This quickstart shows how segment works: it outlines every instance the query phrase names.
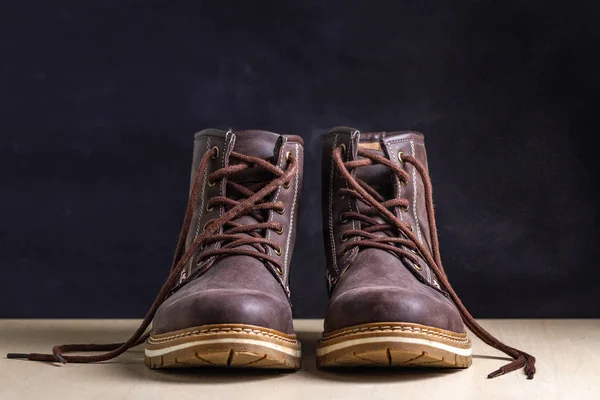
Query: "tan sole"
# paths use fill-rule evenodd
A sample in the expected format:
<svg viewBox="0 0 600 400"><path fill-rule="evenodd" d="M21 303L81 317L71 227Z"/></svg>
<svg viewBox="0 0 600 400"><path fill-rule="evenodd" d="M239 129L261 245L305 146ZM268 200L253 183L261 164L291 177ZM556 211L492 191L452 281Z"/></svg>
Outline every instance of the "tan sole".
<svg viewBox="0 0 600 400"><path fill-rule="evenodd" d="M318 368L337 367L418 367L466 368L471 365L472 361L470 341L465 333L457 333L423 325L407 323L370 323L338 330L323 335L317 345L317 364Z"/></svg>
<svg viewBox="0 0 600 400"><path fill-rule="evenodd" d="M295 335L290 335L266 328L251 325L237 324L218 324L201 326L168 333L155 335L151 334L145 345L145 364L152 369L170 368L203 367L258 368L277 369L299 369L301 365L301 346Z"/></svg>

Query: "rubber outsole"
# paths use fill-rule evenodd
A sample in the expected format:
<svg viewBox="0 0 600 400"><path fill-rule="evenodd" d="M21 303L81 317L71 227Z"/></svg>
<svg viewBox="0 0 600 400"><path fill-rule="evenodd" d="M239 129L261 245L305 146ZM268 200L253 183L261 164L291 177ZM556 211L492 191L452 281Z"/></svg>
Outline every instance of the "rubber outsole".
<svg viewBox="0 0 600 400"><path fill-rule="evenodd" d="M151 334L145 344L145 364L152 369L203 367L246 368L257 368L291 370L299 369L301 365L301 346L295 335L290 335L266 328L251 325L239 324L218 324L201 326L178 331L155 335Z"/></svg>
<svg viewBox="0 0 600 400"><path fill-rule="evenodd" d="M318 368L343 367L430 367L453 368L467 368L472 364L471 345L466 333L458 333L412 323L370 323L346 328L323 334L317 345L317 364Z"/></svg>

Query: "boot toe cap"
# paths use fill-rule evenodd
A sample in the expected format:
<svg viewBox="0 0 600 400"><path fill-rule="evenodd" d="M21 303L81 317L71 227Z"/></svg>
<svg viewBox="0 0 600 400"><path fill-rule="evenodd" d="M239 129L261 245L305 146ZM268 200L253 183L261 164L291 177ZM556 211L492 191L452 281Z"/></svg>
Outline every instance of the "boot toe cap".
<svg viewBox="0 0 600 400"><path fill-rule="evenodd" d="M410 291L395 287L361 287L346 292L334 298L330 303L325 321L325 330L328 332L357 325L376 322L396 322L413 323L443 329L454 332L463 333L465 329L459 313L454 304L440 293L429 289L420 291Z"/></svg>
<svg viewBox="0 0 600 400"><path fill-rule="evenodd" d="M252 325L271 329L285 333L293 333L291 309L286 299L281 299L259 291L243 289L214 289L197 292L192 291L188 293L184 291L177 292L160 306L153 320L153 334L160 334L198 326L216 324L239 324Z"/></svg>

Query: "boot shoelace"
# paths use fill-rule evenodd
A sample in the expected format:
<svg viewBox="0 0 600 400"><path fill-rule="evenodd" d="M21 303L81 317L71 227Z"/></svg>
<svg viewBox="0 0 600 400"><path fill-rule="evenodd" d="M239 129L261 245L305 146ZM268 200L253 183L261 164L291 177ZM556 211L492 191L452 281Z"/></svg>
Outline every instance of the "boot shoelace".
<svg viewBox="0 0 600 400"><path fill-rule="evenodd" d="M222 196L211 198L206 207L223 206L226 211L218 218L208 221L203 230L185 251L185 244L205 172L211 159L218 157L218 148L216 147L204 155L200 162L190 195L172 266L169 275L140 325L128 340L122 343L102 344L69 344L54 346L51 354L29 353L9 353L6 358L24 358L32 361L86 363L106 361L115 358L129 349L141 344L149 337L149 333L145 333L159 307L169 296L173 294L182 271L199 250L205 249L207 245L217 242L227 243L220 248L206 251L200 255L200 260L223 255L247 255L273 263L278 272L283 268L278 259L267 254L267 246L273 248L276 253L280 252L277 242L264 239L260 231L274 230L280 234L283 228L280 223L266 222L261 213L271 210L283 213L283 202L264 202L265 198L274 192L281 186L287 187L298 166L296 158L289 154L287 158L288 164L285 170L278 168L267 160L231 151L229 158L239 162L220 169L207 176L208 183L213 186L217 181L231 177L252 167L258 167L272 174L274 178L266 183L258 183L248 187L228 180L226 185L239 195L237 200ZM252 215L259 223L244 225L233 220L245 215ZM97 355L64 355L70 352L105 352ZM245 245L253 246L257 251L239 247ZM219 233L222 227L224 232Z"/></svg>
<svg viewBox="0 0 600 400"><path fill-rule="evenodd" d="M362 229L347 230L342 238L345 242L351 237L357 237L361 239L347 242L345 252L355 247L371 247L389 251L418 264L417 254L421 255L434 272L442 288L449 294L450 298L457 307L466 326L485 343L509 355L514 361L489 374L487 378L495 378L523 367L528 379L532 379L536 371L534 356L502 343L478 324L463 304L451 285L442 264L434 212L431 181L427 170L415 157L405 154L398 155L401 163L409 163L417 170L422 179L431 239L432 255L427 249L415 236L409 224L403 222L392 213L389 208L401 207L404 211L408 211L409 203L407 199L396 198L391 200L385 200L375 189L365 182L354 177L350 171L365 166L379 164L386 166L393 172L402 185L406 185L410 176L404 170L383 156L358 148L358 155L363 158L345 162L342 157L345 149L342 145L333 150L334 161L338 170L347 181L350 187L339 189L338 195L355 197L369 206L364 212L346 212L339 217L343 220L353 219L365 222L368 226ZM376 236L376 232L390 232L396 230L401 232L404 237ZM372 214L385 218L385 223L372 218ZM397 246L405 246L409 251Z"/></svg>

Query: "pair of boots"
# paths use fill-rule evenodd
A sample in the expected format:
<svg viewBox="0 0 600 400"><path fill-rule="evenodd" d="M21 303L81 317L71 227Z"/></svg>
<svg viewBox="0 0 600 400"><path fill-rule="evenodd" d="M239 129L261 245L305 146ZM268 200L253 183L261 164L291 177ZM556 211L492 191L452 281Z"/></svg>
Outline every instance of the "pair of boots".
<svg viewBox="0 0 600 400"><path fill-rule="evenodd" d="M297 369L301 366L301 345L293 331L289 284L290 263L295 240L303 172L303 142L300 137L261 131L226 131L207 129L195 135L190 196L170 275L138 330L127 342L108 345L66 345L54 347L53 354L13 354L9 356L43 361L90 362L108 360L145 341L145 364L151 368L206 366ZM318 367L389 366L415 366L463 368L471 366L471 344L464 325L484 341L512 357L514 361L488 376L494 377L523 367L529 379L535 374L535 357L499 342L476 323L451 287L441 263L423 135L412 132L379 132L362 134L351 128L335 127L323 137L322 190L323 229L327 261L326 275L330 298L323 335L316 348ZM63 355L73 351L107 351L95 356ZM152 331L144 334L151 322Z"/></svg>

